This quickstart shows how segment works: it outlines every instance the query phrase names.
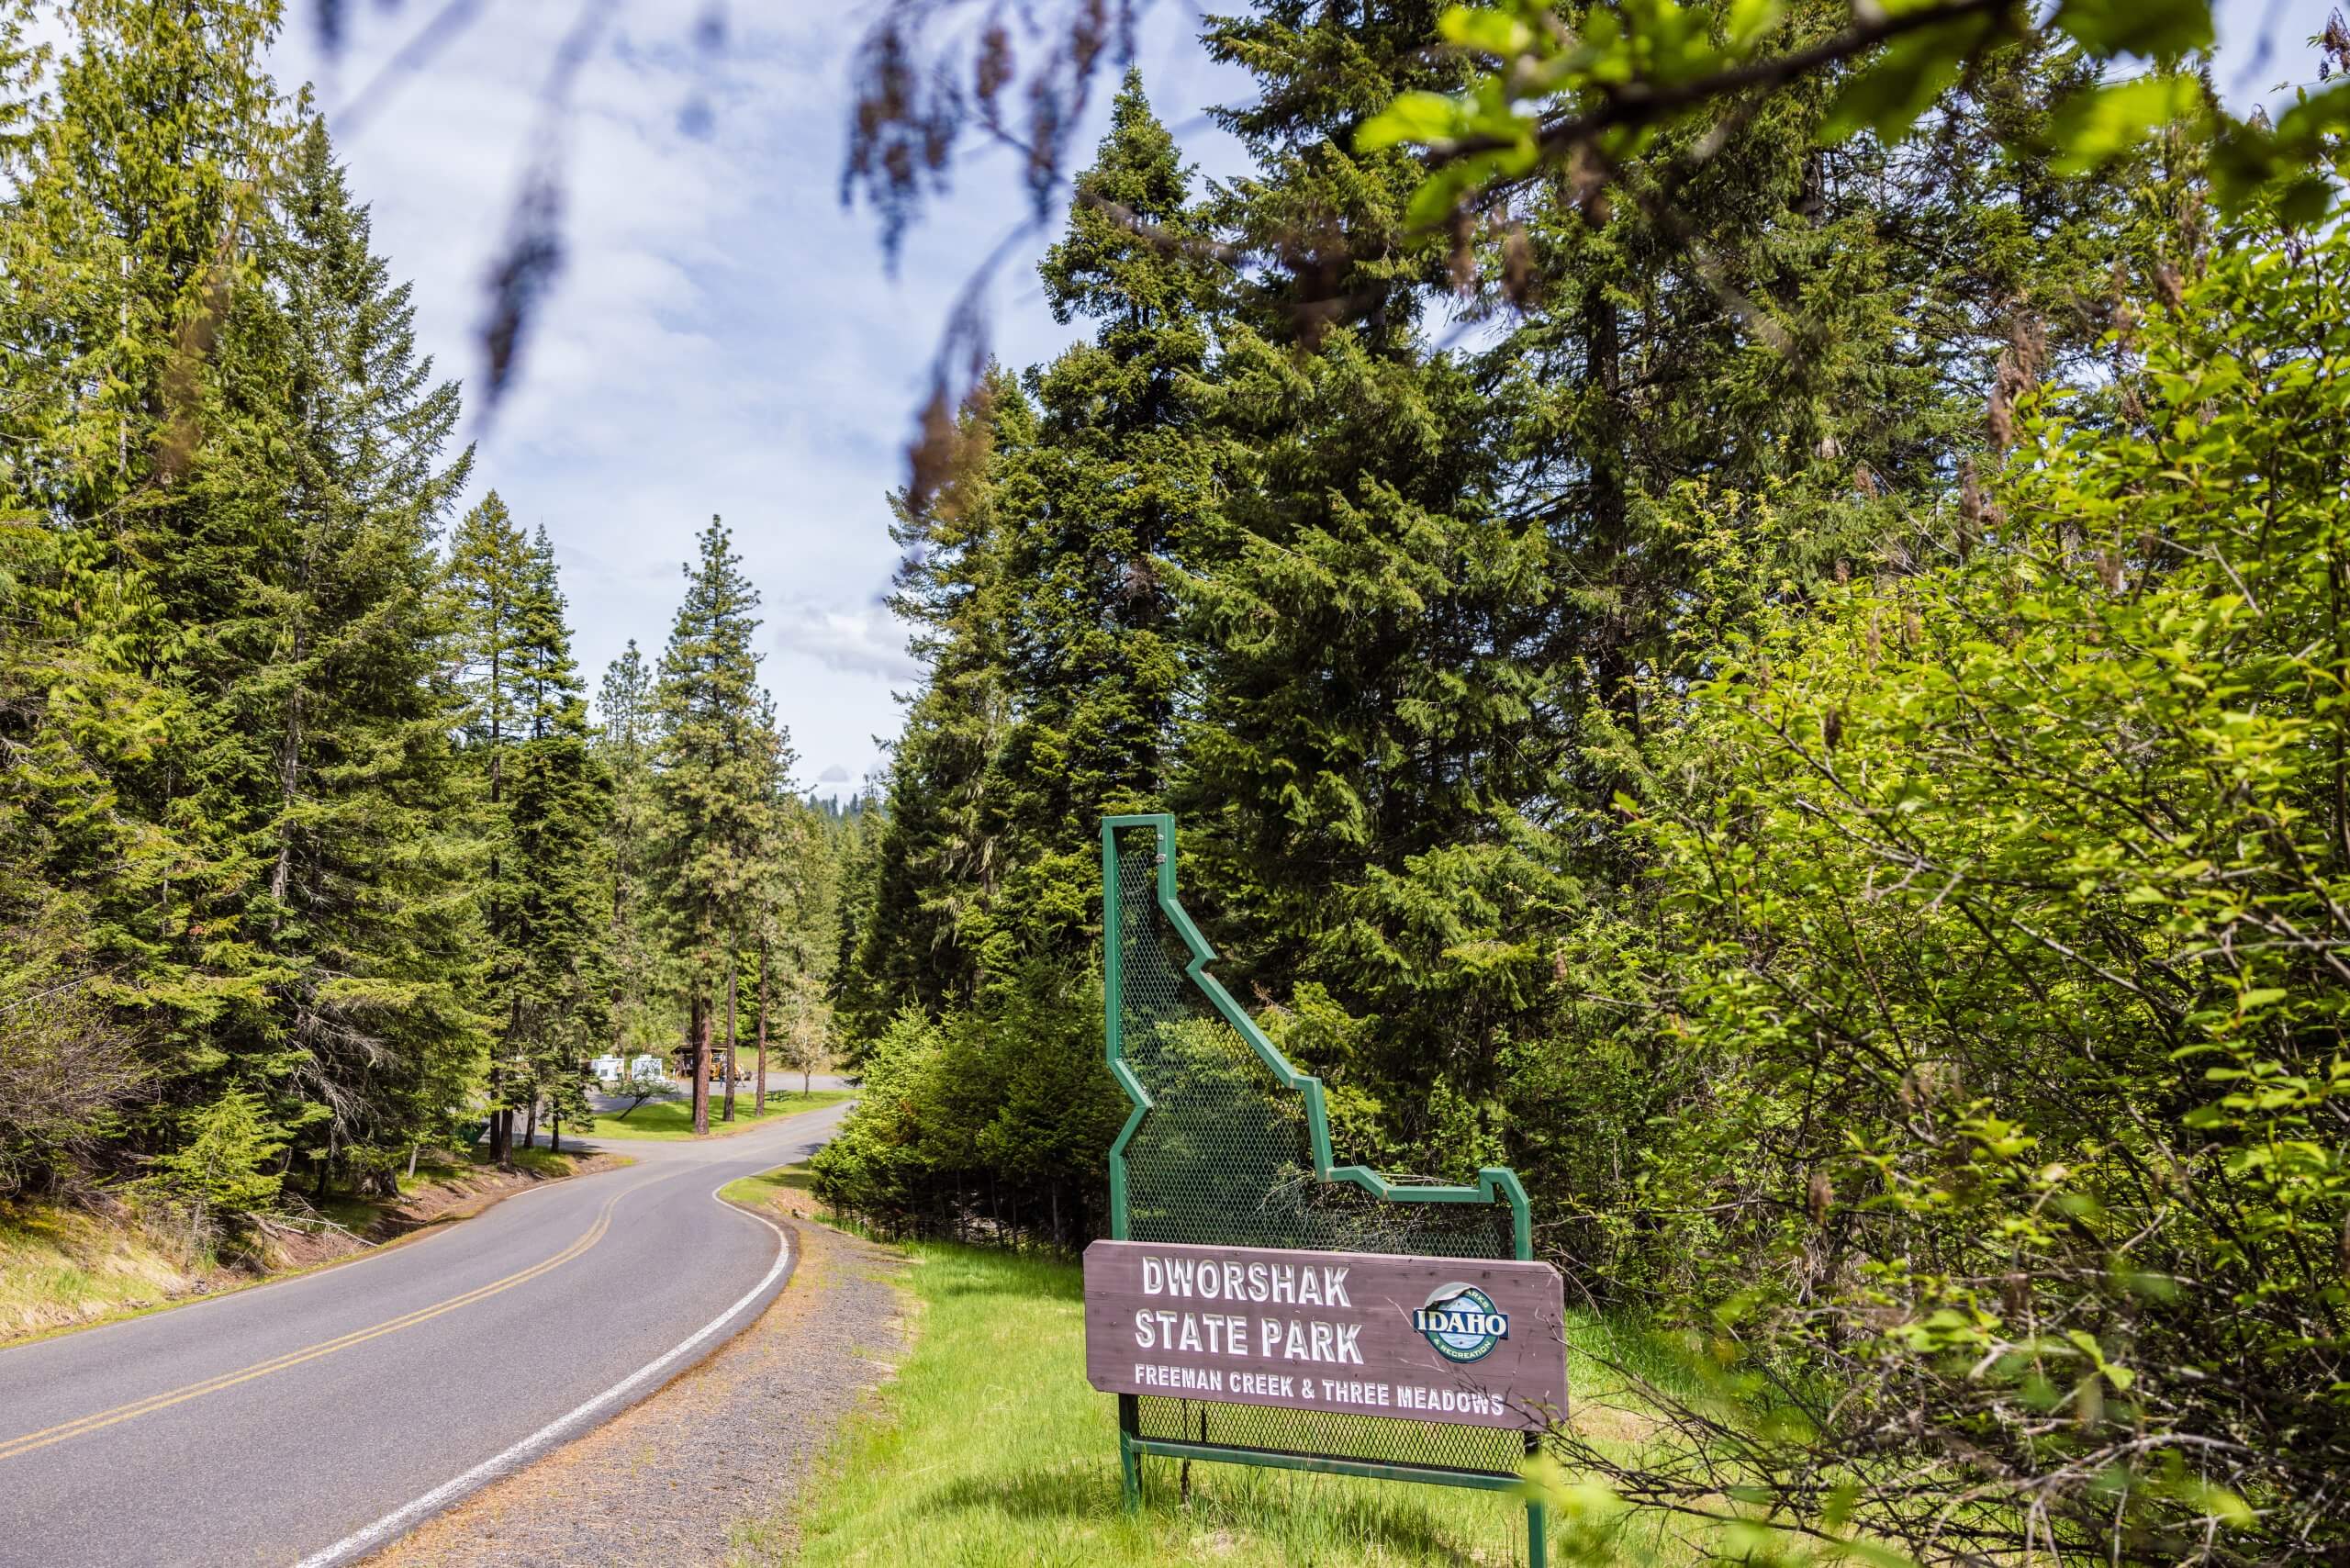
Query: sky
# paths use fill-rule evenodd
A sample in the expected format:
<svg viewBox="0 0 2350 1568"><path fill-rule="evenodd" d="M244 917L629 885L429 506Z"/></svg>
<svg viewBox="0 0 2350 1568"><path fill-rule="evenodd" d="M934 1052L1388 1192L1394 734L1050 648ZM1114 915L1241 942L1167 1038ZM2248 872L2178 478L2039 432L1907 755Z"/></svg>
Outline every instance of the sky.
<svg viewBox="0 0 2350 1568"><path fill-rule="evenodd" d="M920 670L881 600L896 561L885 496L905 477L905 450L952 301L1027 213L1014 164L1001 150L973 151L956 169L952 192L909 235L894 277L886 266L871 210L840 203L850 56L871 6L800 4L733 7L724 45L711 55L692 45L698 6L667 0L622 0L602 44L580 69L565 142L566 264L536 319L519 380L487 426L471 425L477 454L465 506L495 487L525 526L545 525L576 627L575 651L591 689L631 637L653 657L666 639L698 531L720 514L762 599L764 676L793 739L798 784L830 794L856 789L877 771ZM359 117L339 116L440 4L344 5L353 34L331 62L317 47L315 4L294 0L271 64L285 89L310 82L394 278L413 282L419 339L442 375L477 383L484 280L540 130L537 87L578 8L551 0L485 0L473 25ZM1209 62L1190 39L1197 12L1163 3L1148 13L1138 58L1155 104L1208 174L1236 172L1246 159L1199 111L1247 81ZM1045 360L1083 330L1053 322L1033 270L1051 230L1023 242L997 272L990 320L997 353L1014 365ZM1100 139L1110 80L1080 146Z"/></svg>
<svg viewBox="0 0 2350 1568"><path fill-rule="evenodd" d="M878 2L732 6L723 46L712 54L691 42L699 6L678 0L611 0L614 20L579 70L560 155L566 178L565 269L538 313L518 382L477 442L469 504L494 487L525 525L543 524L554 543L589 687L632 637L653 657L666 640L697 532L721 514L763 600L765 677L793 738L800 787L839 795L875 776L920 670L881 600L896 561L885 496L903 479L906 444L951 305L984 258L1024 226L1026 207L1015 163L1001 150L975 151L957 162L951 191L911 232L893 276L870 211L840 203L851 51ZM294 0L272 64L284 87L311 83L394 277L413 282L419 338L444 376L477 381L484 280L541 130L537 89L585 0L454 0L449 11L475 17L423 70L379 78L383 65L442 8L439 0L342 5L352 35L332 61L317 47L317 0ZM1147 9L1138 58L1153 104L1207 176L1240 172L1247 158L1201 111L1247 95L1246 75L1209 62L1193 41L1198 10L1163 0ZM2220 0L2221 91L2242 106L2306 59L2300 39L2321 29L2329 0ZM1044 361L1083 330L1053 322L1033 272L1054 225L1007 256L990 296L993 347L1014 366ZM356 119L341 111L379 79L394 84ZM1107 82L1080 146L1098 140L1107 111Z"/></svg>

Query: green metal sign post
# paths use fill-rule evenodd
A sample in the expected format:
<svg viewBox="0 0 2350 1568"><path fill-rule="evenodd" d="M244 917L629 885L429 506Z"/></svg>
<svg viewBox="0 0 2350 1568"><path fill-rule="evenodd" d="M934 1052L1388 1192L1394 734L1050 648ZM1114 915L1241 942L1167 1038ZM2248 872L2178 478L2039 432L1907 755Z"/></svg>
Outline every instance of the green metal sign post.
<svg viewBox="0 0 2350 1568"><path fill-rule="evenodd" d="M1154 814L1105 817L1102 831L1104 916L1105 1041L1108 1064L1134 1106L1109 1154L1112 1234L1114 1240L1476 1259L1531 1260L1528 1201L1513 1170L1485 1168L1471 1186L1393 1182L1364 1167L1335 1164L1320 1081L1293 1068L1207 969L1214 955L1177 899L1174 818ZM1118 1395L1121 1460L1127 1506L1139 1507L1144 1458L1212 1461L1502 1492L1516 1489L1537 1437L1517 1429L1126 1392ZM1545 1564L1547 1525L1542 1504L1528 1504L1528 1563Z"/></svg>

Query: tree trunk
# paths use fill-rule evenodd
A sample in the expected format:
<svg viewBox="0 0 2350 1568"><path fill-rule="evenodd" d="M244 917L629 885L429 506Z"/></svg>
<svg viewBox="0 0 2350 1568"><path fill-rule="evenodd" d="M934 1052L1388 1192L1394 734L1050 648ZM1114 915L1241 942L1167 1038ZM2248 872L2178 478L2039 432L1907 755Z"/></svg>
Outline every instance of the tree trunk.
<svg viewBox="0 0 2350 1568"><path fill-rule="evenodd" d="M733 955L730 952L725 1028L725 1080L722 1121L731 1124L735 1115L736 1040L736 1004L739 987L739 969Z"/></svg>
<svg viewBox="0 0 2350 1568"><path fill-rule="evenodd" d="M756 1034L756 1076L755 1092L755 1115L764 1116L766 1113L767 1043L767 974L768 954L767 945L763 938L760 946L755 1026Z"/></svg>
<svg viewBox="0 0 2350 1568"><path fill-rule="evenodd" d="M1598 686L1595 698L1636 737L1639 733L1637 675L1638 642L1646 610L1636 578L1639 567L1630 549L1627 423L1623 409L1621 328L1617 303L1595 283L1583 299L1582 321L1590 375L1597 385L1600 431L1588 455L1591 495L1591 533L1603 558L1590 570L1614 588L1614 609L1598 633L1593 665Z"/></svg>
<svg viewBox="0 0 2350 1568"><path fill-rule="evenodd" d="M707 1135L710 1126L711 1022L707 999L698 991L692 1001L691 1025L693 1036L693 1054L692 1123L695 1135Z"/></svg>
<svg viewBox="0 0 2350 1568"><path fill-rule="evenodd" d="M535 1134L541 1103L535 1093L526 1112L524 1148L535 1148Z"/></svg>
<svg viewBox="0 0 2350 1568"><path fill-rule="evenodd" d="M271 878L272 915L270 926L273 935L279 930L283 916L293 848L292 811L297 785L301 731L300 688L297 687L286 698L286 728L279 753L280 802L279 846ZM297 664L307 655L307 623L297 630L293 660ZM304 581L308 582L309 563L306 558Z"/></svg>
<svg viewBox="0 0 2350 1568"><path fill-rule="evenodd" d="M508 1110L502 1105L503 1089L503 1065L494 1064L491 1070L489 1088L491 1105L488 1132L491 1159L501 1167L509 1163L510 1150L509 1140Z"/></svg>
<svg viewBox="0 0 2350 1568"><path fill-rule="evenodd" d="M560 1134L562 1118L559 1107L552 1107L550 1153L560 1153Z"/></svg>

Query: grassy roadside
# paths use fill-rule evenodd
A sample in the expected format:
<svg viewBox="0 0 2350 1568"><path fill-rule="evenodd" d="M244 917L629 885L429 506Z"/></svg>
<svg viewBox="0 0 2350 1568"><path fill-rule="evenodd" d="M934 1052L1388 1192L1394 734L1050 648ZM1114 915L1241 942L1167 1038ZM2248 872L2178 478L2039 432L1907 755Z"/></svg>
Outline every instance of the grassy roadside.
<svg viewBox="0 0 2350 1568"><path fill-rule="evenodd" d="M798 1210L801 1205L791 1201L790 1194L809 1194L812 1189L812 1175L805 1166L790 1166L735 1180L722 1188L719 1195L722 1200L756 1207L781 1206Z"/></svg>
<svg viewBox="0 0 2350 1568"><path fill-rule="evenodd" d="M693 1138L690 1103L680 1100L645 1103L624 1119L613 1114L598 1114L591 1126L566 1129L565 1136L599 1139L677 1140ZM713 1095L710 1137L723 1137L748 1130L769 1122L854 1098L856 1091L842 1089L819 1090L809 1093L769 1092L766 1115L755 1114L750 1097L742 1093L738 1086L736 1119L730 1124L719 1121L719 1096Z"/></svg>
<svg viewBox="0 0 2350 1568"><path fill-rule="evenodd" d="M514 1191L574 1173L575 1159L541 1150L517 1150L515 1163L529 1182L503 1176L478 1155L463 1160L445 1151L420 1161L414 1178L402 1177L398 1200L336 1199L318 1212L342 1230L263 1236L230 1257L201 1242L192 1247L178 1225L115 1196L102 1195L88 1207L29 1202L0 1204L0 1347L159 1311L324 1268L477 1212ZM607 1157L601 1163L629 1163L623 1157Z"/></svg>
<svg viewBox="0 0 2350 1568"><path fill-rule="evenodd" d="M929 1562L975 1568L1018 1564L1124 1565L1210 1562L1233 1568L1449 1568L1524 1561L1524 1511L1505 1496L1224 1465L1192 1465L1189 1504L1177 1500L1175 1466L1152 1462L1146 1509L1130 1518L1122 1507L1113 1400L1088 1388L1082 1373L1081 1275L1075 1264L938 1243L906 1248L916 1342L875 1411L850 1418L796 1518L800 1568ZM735 1568L781 1562L795 1520L747 1519L734 1532ZM791 1204L806 1175L788 1170L733 1183L726 1195ZM1627 1542L1630 1560L1672 1562L1687 1559L1654 1541ZM1582 1332L1604 1340L1606 1327L1591 1323Z"/></svg>

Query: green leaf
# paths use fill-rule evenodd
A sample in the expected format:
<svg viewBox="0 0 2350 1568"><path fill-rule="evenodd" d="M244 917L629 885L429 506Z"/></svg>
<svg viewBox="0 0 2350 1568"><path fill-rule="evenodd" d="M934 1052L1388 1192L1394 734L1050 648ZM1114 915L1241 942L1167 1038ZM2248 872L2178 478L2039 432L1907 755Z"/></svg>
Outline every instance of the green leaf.
<svg viewBox="0 0 2350 1568"><path fill-rule="evenodd" d="M2138 144L2151 130L2177 119L2198 115L2204 106L2200 84L2184 73L2143 77L2098 87L2073 95L2061 106L2052 124L2052 139L2059 152L2053 164L2060 173L2080 174Z"/></svg>
<svg viewBox="0 0 2350 1568"><path fill-rule="evenodd" d="M1384 110L1360 128L1355 140L1356 151L1374 151L1403 143L1424 145L1449 139L1460 119L1460 107L1453 98L1431 92L1415 91L1400 94Z"/></svg>
<svg viewBox="0 0 2350 1568"><path fill-rule="evenodd" d="M1461 159L1438 169L1426 179L1415 192L1406 208L1406 224L1415 229L1427 229L1445 220L1462 196L1481 183L1492 170L1491 157Z"/></svg>
<svg viewBox="0 0 2350 1568"><path fill-rule="evenodd" d="M1525 53L1533 44L1533 30L1517 17L1498 10L1455 6L1447 11L1438 21L1438 33L1454 45L1506 59Z"/></svg>
<svg viewBox="0 0 2350 1568"><path fill-rule="evenodd" d="M2148 57L2168 58L2209 48L2214 38L2210 0L2065 0L2053 18L2054 25L2096 56L2107 57L2124 52Z"/></svg>
<svg viewBox="0 0 2350 1568"><path fill-rule="evenodd" d="M1732 0L1725 19L1725 30L1730 50L1742 54L1778 26L1784 16L1784 7L1780 0Z"/></svg>

